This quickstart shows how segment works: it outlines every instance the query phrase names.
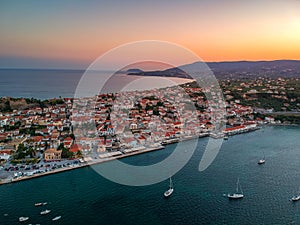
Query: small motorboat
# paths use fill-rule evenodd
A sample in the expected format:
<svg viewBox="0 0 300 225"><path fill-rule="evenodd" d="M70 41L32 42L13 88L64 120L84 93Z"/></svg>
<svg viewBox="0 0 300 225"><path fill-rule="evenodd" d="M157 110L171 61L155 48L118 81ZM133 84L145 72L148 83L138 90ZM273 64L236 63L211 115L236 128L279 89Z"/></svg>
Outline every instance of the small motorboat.
<svg viewBox="0 0 300 225"><path fill-rule="evenodd" d="M28 217L19 217L19 221L22 222L26 221L30 218Z"/></svg>
<svg viewBox="0 0 300 225"><path fill-rule="evenodd" d="M172 194L174 190L172 180L170 176L170 180L169 189L168 190L164 192L164 196L167 197L168 197Z"/></svg>
<svg viewBox="0 0 300 225"><path fill-rule="evenodd" d="M52 211L47 209L41 212L40 213L41 215L45 215L51 212Z"/></svg>
<svg viewBox="0 0 300 225"><path fill-rule="evenodd" d="M260 159L258 162L258 164L264 164L266 160L264 159Z"/></svg>
<svg viewBox="0 0 300 225"><path fill-rule="evenodd" d="M57 216L53 218L52 221L55 221L60 219L61 217L62 216Z"/></svg>
<svg viewBox="0 0 300 225"><path fill-rule="evenodd" d="M40 203L35 203L35 206L41 206L49 204L46 202L41 203L43 202L38 202Z"/></svg>

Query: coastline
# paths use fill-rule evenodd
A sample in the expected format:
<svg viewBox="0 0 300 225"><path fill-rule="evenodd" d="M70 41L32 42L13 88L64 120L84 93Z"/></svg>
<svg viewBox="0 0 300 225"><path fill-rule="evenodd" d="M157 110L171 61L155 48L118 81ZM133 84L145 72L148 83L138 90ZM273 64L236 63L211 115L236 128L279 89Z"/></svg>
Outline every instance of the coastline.
<svg viewBox="0 0 300 225"><path fill-rule="evenodd" d="M168 142L156 147L145 148L141 150L135 150L125 153L123 153L119 155L107 157L103 158L95 159L88 161L81 162L80 164L71 165L67 167L62 168L58 168L53 170L41 173L34 174L30 176L24 176L16 178L6 179L0 180L0 185L8 184L22 181L37 178L44 176L47 176L52 174L59 173L72 170L94 165L107 162L132 156L136 155L143 154L150 152L164 149L166 145L172 144L183 141L187 141L193 139L197 139L206 137L215 138L224 138L223 136L217 137L212 136L212 135L207 133L203 133L196 136L187 136L177 140ZM299 125L297 124L264 124L254 129L253 129L228 135L229 136L234 136L239 134L246 133L258 130L263 127L266 126L280 126L295 127L299 127Z"/></svg>
<svg viewBox="0 0 300 225"><path fill-rule="evenodd" d="M262 126L284 126L299 127L300 125L300 124L286 124L282 123L278 124L280 123L276 123L274 124L265 124Z"/></svg>
<svg viewBox="0 0 300 225"><path fill-rule="evenodd" d="M19 182L26 180L37 178L63 172L81 168L111 161L136 155L143 154L150 152L159 150L163 150L165 148L163 144L159 146L155 147L151 147L140 150L130 152L119 155L103 158L95 159L88 161L81 162L80 164L72 165L63 168L59 168L49 171L41 173L34 174L30 176L22 176L17 178L13 178L0 181L0 185L2 185ZM207 133L203 133L196 136L189 136L183 137L175 142L172 142L165 144L166 145L177 143L179 141L186 141L194 139L198 139L206 137L214 138L216 138L211 136L211 135ZM257 129L245 132L242 133L247 133L252 131L256 131ZM235 135L241 134L241 132L234 134ZM223 135L222 137L218 137L223 139Z"/></svg>
<svg viewBox="0 0 300 225"><path fill-rule="evenodd" d="M116 156L105 158L100 159L82 163L63 168L60 168L42 173L34 174L30 176L24 176L16 178L8 179L1 181L0 180L0 185L8 184L22 181L41 177L57 173L59 173L67 171L81 168L98 164L108 162L114 160L128 157L141 154L147 153L152 151L161 150L165 148L164 146L158 146L160 147L155 147L143 149L144 150L136 151Z"/></svg>

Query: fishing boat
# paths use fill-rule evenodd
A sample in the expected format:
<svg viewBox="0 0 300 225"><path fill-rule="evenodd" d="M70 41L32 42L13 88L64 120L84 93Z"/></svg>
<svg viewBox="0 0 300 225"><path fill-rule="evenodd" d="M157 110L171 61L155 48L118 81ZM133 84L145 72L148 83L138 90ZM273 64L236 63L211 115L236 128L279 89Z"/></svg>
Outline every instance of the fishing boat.
<svg viewBox="0 0 300 225"><path fill-rule="evenodd" d="M244 197L244 195L240 184L239 183L239 179L237 180L236 189L236 193L232 193L227 195L228 198L231 199L240 199Z"/></svg>
<svg viewBox="0 0 300 225"><path fill-rule="evenodd" d="M30 218L28 217L19 217L19 221L22 222L26 221Z"/></svg>
<svg viewBox="0 0 300 225"><path fill-rule="evenodd" d="M41 212L40 213L41 215L45 215L51 212L52 211L47 209Z"/></svg>
<svg viewBox="0 0 300 225"><path fill-rule="evenodd" d="M55 221L60 219L61 217L62 216L57 216L53 218L52 221Z"/></svg>
<svg viewBox="0 0 300 225"><path fill-rule="evenodd" d="M172 194L174 190L172 180L170 176L169 190L168 188L168 190L164 192L164 196L167 197L168 197Z"/></svg>

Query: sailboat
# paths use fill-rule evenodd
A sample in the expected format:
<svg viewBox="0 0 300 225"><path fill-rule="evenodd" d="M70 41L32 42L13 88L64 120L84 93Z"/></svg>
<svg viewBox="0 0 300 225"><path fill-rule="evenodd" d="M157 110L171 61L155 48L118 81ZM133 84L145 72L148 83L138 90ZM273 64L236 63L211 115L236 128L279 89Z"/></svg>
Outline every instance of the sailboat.
<svg viewBox="0 0 300 225"><path fill-rule="evenodd" d="M259 165L264 164L266 160L265 159L265 155L263 151L264 156L262 160L261 158L258 162Z"/></svg>
<svg viewBox="0 0 300 225"><path fill-rule="evenodd" d="M289 200L293 201L297 201L300 200L300 194L294 196Z"/></svg>
<svg viewBox="0 0 300 225"><path fill-rule="evenodd" d="M244 197L243 190L242 192L241 185L239 183L239 179L237 180L236 189L236 193L229 194L226 196L230 199L240 199ZM240 193L239 191L240 188Z"/></svg>
<svg viewBox="0 0 300 225"><path fill-rule="evenodd" d="M294 202L300 200L300 192L298 189L298 194L293 196L293 197L289 200Z"/></svg>
<svg viewBox="0 0 300 225"><path fill-rule="evenodd" d="M170 180L169 189L168 190L164 192L164 196L167 197L168 197L173 193L174 189L173 190L173 185L171 177L170 176Z"/></svg>

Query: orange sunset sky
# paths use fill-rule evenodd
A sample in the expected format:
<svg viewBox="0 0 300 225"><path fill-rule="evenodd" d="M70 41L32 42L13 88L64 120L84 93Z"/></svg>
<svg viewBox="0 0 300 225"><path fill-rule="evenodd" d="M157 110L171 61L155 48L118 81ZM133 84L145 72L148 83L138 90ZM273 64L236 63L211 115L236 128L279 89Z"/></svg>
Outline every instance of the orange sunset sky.
<svg viewBox="0 0 300 225"><path fill-rule="evenodd" d="M102 54L119 45L129 42L144 40L161 40L175 43L190 49L205 61L265 60L284 59L300 59L300 0L260 0L246 1L238 0L158 1L81 1L29 1L4 0L0 2L0 68L85 68Z"/></svg>

